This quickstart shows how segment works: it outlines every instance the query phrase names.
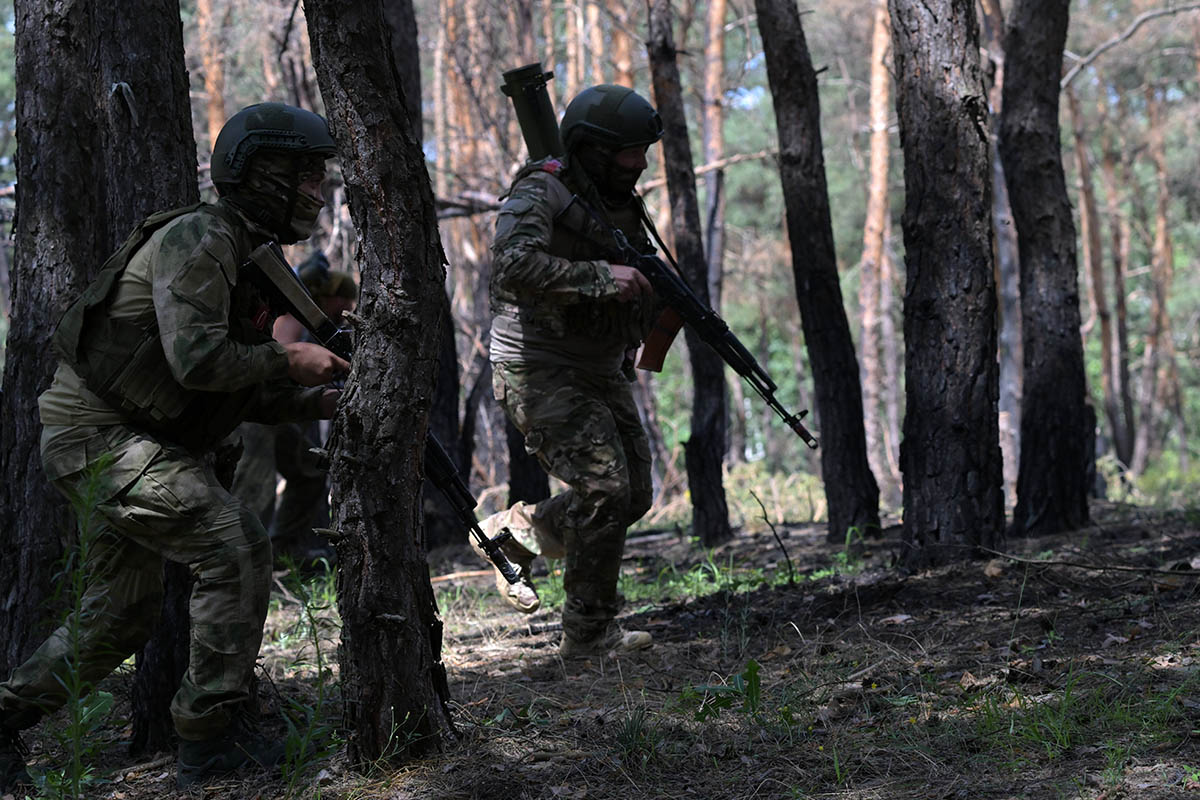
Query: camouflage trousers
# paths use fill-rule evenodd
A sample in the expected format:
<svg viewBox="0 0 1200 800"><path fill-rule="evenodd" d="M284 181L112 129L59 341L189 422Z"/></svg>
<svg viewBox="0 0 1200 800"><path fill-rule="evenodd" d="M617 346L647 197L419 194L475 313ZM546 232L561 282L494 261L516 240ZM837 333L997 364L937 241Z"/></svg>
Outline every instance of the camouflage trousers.
<svg viewBox="0 0 1200 800"><path fill-rule="evenodd" d="M313 528L327 528L329 524L328 473L309 450L320 445L319 427L315 421L303 423L283 423L275 425L244 422L231 437L241 439L243 451L237 467L231 491L261 522L268 531L276 557L286 555L302 562L332 549L324 538L313 532ZM276 497L277 474L287 481L282 493Z"/></svg>
<svg viewBox="0 0 1200 800"><path fill-rule="evenodd" d="M196 579L190 599L190 663L170 709L179 736L198 741L224 733L234 712L246 701L267 610L271 572L271 545L261 524L218 482L211 466L187 451L120 425L103 427L47 426L42 435L42 462L55 487L71 500L87 523L89 545L83 565L87 583L80 607L0 687L0 719L7 728L24 728L66 703L64 680L74 661L79 677L90 686L107 675L145 644L159 615L163 591L163 558L188 565Z"/></svg>
<svg viewBox="0 0 1200 800"><path fill-rule="evenodd" d="M652 499L650 448L627 380L620 374L602 376L558 366L533 366L510 362L494 365L493 387L498 401L525 438L526 451L535 456L546 470L570 488L536 504L531 513L532 531L513 530L521 544L534 555L565 549L563 632L581 643L602 635L619 609L617 586L627 527L647 513Z"/></svg>

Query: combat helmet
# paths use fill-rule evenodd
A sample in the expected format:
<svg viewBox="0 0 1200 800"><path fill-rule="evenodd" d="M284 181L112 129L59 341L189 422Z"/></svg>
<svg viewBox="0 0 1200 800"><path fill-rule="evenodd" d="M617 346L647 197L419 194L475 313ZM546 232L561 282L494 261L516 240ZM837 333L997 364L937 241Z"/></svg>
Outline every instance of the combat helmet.
<svg viewBox="0 0 1200 800"><path fill-rule="evenodd" d="M218 188L240 183L253 156L261 151L267 151L298 155L317 155L328 157L335 155L336 147L325 119L310 111L278 102L266 102L246 107L229 119L221 129L214 144L211 162L211 179Z"/></svg>
<svg viewBox="0 0 1200 800"><path fill-rule="evenodd" d="M567 106L560 125L562 140L567 151L572 152L585 142L615 151L636 146L653 144L662 138L664 131L663 122L658 112L646 99L630 88L611 84L601 84L586 89L577 95Z"/></svg>

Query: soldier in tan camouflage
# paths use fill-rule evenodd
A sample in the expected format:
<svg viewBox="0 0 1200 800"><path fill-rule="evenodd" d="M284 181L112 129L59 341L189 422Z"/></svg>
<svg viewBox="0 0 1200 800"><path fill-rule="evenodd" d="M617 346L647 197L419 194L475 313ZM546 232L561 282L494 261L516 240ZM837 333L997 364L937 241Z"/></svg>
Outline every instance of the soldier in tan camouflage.
<svg viewBox="0 0 1200 800"><path fill-rule="evenodd" d="M627 527L648 511L651 500L650 449L631 393L632 354L648 331L657 310L649 282L632 267L615 262L614 226L641 252L653 251L644 226L645 210L633 188L646 165L646 151L662 137L662 121L652 105L629 88L602 84L585 90L568 105L560 127L567 157L530 163L516 177L497 220L490 294L493 317L490 352L496 398L525 438L525 448L570 489L534 505L522 503L483 521L489 535L507 525L516 539L505 547L509 557L522 571L522 581L511 587L498 576L497 583L511 605L529 614L540 605L528 568L536 555L565 559L562 656L569 657L642 649L652 643L648 632L624 631L614 622L619 604L617 585Z"/></svg>
<svg viewBox="0 0 1200 800"><path fill-rule="evenodd" d="M218 481L205 454L244 419L272 422L331 417L339 392L321 387L349 368L346 362L314 343L279 344L270 337L271 313L256 288L238 272L253 248L271 239L287 244L308 237L323 203L324 163L336 150L325 121L313 113L271 102L243 109L224 126L213 149L212 176L220 201L156 214L142 222L62 319L53 341L59 365L51 387L39 397L42 459L48 479L67 497L89 494L99 526L84 567L88 582L81 608L0 686L0 793L28 779L16 733L66 701L64 676L72 669L91 686L145 644L161 605L163 558L189 565L196 579L191 598L190 664L170 709L180 742L177 780L182 787L246 766L273 764L283 754L282 744L263 741L241 724L268 603L272 549L262 526Z"/></svg>

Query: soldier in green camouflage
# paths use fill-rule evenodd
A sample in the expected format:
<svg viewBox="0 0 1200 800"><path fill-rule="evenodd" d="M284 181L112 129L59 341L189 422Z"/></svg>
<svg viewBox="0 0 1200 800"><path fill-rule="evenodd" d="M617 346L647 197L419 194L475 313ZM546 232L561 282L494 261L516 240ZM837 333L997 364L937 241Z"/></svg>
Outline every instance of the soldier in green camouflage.
<svg viewBox="0 0 1200 800"><path fill-rule="evenodd" d="M212 175L220 201L156 214L142 222L63 317L52 343L60 361L52 385L39 397L42 459L48 479L67 497L89 496L99 528L83 568L89 581L79 613L56 631L0 687L0 792L27 778L16 733L65 703L64 674L73 669L91 686L145 644L161 607L163 558L189 565L196 579L191 598L190 664L170 709L180 742L178 780L182 787L245 766L274 764L284 752L280 744L263 741L241 723L270 593L271 546L262 525L218 481L207 454L244 419L272 422L332 417L339 392L321 387L349 369L346 362L314 343L279 344L270 337L272 315L256 288L238 272L253 248L272 239L286 244L308 237L323 203L324 163L336 150L324 119L308 111L269 102L244 109L226 123L213 148Z"/></svg>
<svg viewBox="0 0 1200 800"><path fill-rule="evenodd" d="M602 84L585 90L568 105L560 126L567 157L532 162L518 174L497 219L490 293L493 316L490 350L496 397L545 469L570 488L533 506L521 503L483 522L489 534L507 525L516 539L505 547L509 557L522 571L522 582L509 587L500 577L496 582L512 605L527 614L540 606L528 567L536 556L565 557L562 655L568 657L641 649L652 644L649 633L623 631L615 622L619 604L617 584L627 527L645 514L651 503L650 449L631 393L632 354L646 334L658 310L649 282L634 268L614 262L617 249L611 231L615 226L642 252L652 252L645 228L645 211L634 185L646 165L646 151L663 136L662 122L656 110L631 88Z"/></svg>

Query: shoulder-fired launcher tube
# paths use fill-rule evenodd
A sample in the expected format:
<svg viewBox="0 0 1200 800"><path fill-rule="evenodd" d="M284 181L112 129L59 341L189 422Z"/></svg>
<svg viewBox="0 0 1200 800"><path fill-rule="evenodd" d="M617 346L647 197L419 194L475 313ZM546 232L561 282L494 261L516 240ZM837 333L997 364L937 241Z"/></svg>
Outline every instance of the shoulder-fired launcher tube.
<svg viewBox="0 0 1200 800"><path fill-rule="evenodd" d="M544 71L540 61L503 72L504 82L501 86L501 91L512 100L517 119L527 146L530 160L537 161L552 156L562 156L565 149L562 142L557 118L547 88L547 83L553 76L553 71Z"/></svg>

